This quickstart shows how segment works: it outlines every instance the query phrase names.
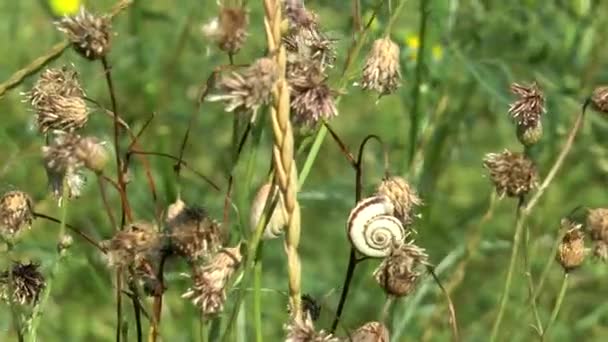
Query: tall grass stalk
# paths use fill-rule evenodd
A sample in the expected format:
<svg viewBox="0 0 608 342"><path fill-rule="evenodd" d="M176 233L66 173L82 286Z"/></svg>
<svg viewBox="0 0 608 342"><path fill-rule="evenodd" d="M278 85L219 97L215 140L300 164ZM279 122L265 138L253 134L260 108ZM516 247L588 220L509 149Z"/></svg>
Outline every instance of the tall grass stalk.
<svg viewBox="0 0 608 342"><path fill-rule="evenodd" d="M568 285L569 274L568 272L564 272L561 285L559 294L557 298L553 309L551 315L550 319L545 328L541 336L543 341L546 341L549 330L556 320L558 315L566 293Z"/></svg>

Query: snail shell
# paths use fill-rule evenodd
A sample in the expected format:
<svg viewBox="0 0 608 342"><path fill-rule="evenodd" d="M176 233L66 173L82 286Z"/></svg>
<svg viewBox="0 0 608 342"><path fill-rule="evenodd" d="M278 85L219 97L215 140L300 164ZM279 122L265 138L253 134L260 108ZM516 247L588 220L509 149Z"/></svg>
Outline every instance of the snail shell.
<svg viewBox="0 0 608 342"><path fill-rule="evenodd" d="M362 200L354 207L350 213L347 223L347 230L349 238L353 246L357 251L366 256L379 258L388 256L392 248L395 244L403 243L407 235L405 229L399 219L393 216L394 210L394 206L389 199L384 196L373 196Z"/></svg>
<svg viewBox="0 0 608 342"><path fill-rule="evenodd" d="M281 195L276 186L275 186L273 191L273 199L279 196L279 198L271 216L267 223L262 237L265 239L272 239L277 237L282 233L284 228L288 223L288 218L282 195ZM258 190L252 203L250 215L250 228L252 232L255 232L258 223L264 211L264 208L272 187L270 183L265 183Z"/></svg>

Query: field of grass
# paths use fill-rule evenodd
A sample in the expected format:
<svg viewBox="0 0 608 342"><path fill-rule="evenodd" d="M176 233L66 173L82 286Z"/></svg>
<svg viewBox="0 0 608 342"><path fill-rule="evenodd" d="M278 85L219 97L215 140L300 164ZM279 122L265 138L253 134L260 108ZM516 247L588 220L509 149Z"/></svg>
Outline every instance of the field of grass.
<svg viewBox="0 0 608 342"><path fill-rule="evenodd" d="M415 243L425 249L440 281L451 292L461 341L488 341L497 317L510 263L519 200L498 197L482 161L487 153L523 150L508 110L516 96L509 91L511 83L538 83L546 98L542 140L525 152L536 163L541 183L559 155L584 102L596 87L608 83L607 2L596 0L507 1L487 0L372 0L350 1L308 0L305 6L317 13L323 30L335 41L337 58L327 83L339 93L338 115L328 123L353 155L366 135L379 135L388 151L390 173L405 177L425 203L417 210ZM136 133L152 118L138 142L141 150L178 155L193 111L195 115L183 160L221 187L219 192L194 172L185 168L177 179L173 160L147 155L158 198L156 204L152 198L143 165L135 156L131 164L128 197L135 220L155 221L158 207L165 208L176 200L178 192L186 203L203 206L218 222L223 220L227 184L242 126L234 133L235 114L226 112L219 102L206 102L195 112L198 92L216 68L230 64L229 56L203 35L201 27L218 14L217 0L136 1L114 18L111 50L108 55L119 114ZM606 146L607 114L588 109L582 127L562 166L528 217L514 265L513 279L497 341L531 341L539 339L535 326L546 328L558 299L564 271L555 260L554 242L560 237L560 221L567 216L584 224L586 208L608 207L608 150ZM0 273L17 260L38 262L48 284L37 330L38 341L108 341L116 339L116 278L104 255L77 236L65 256L57 257L58 225L38 218L9 253L6 244L0 244ZM351 247L346 232L346 220L355 203L355 171L329 133L297 196L301 212L301 291L315 298L323 309L314 327L329 331L339 302ZM67 221L98 241L111 239L116 230L109 221L94 173L89 172L81 196L60 207L50 192L40 150L46 141L36 128L34 111L21 93L29 91L40 73L35 73L0 97L0 191L21 190L32 196L35 211L60 218L66 208ZM229 291L224 311L210 323L211 341L218 340L233 310L237 293L245 294L230 340L263 341L284 341L288 312L288 273L283 238L264 241L261 251L261 332L257 330L253 283L241 288L242 267L236 273L237 282ZM591 238L585 238L588 254L582 266L569 273L566 293L554 323L543 339L558 341L605 341L608 337L608 265L593 258ZM65 38L54 26L52 10L42 1L2 1L0 7L0 84ZM425 274L413 294L394 300L385 320L393 341L448 341L453 338L446 299L430 274ZM246 142L234 170L233 205L229 211L230 246L250 238L249 207L257 188L267 179L272 157L273 135L269 110L261 107L251 139ZM202 341L200 314L190 300L180 298L190 285L188 264L177 260L166 265L160 341ZM372 41L383 36L390 17L396 18L389 36L399 45L402 86L393 94L382 97L356 86ZM370 259L358 265L336 334L342 338L365 322L379 320L387 297L371 275L382 260ZM87 96L106 109L112 108L101 61L87 61L70 48L48 66L74 65ZM234 58L235 65L246 65L267 54L263 1L245 1L249 10L249 37ZM382 149L372 141L363 154L362 197L371 195L385 173ZM360 40L362 33L354 34L352 5L360 2L363 24L372 17L378 3L382 4L346 77L341 77L354 37ZM91 104L92 112L83 133L104 139L113 154L113 121L103 110ZM319 128L294 128L296 163L302 170ZM0 301L0 341L17 340L9 303ZM123 294L124 341L136 341L136 326L131 299ZM95 13L108 12L114 0L88 1L84 4ZM108 187L108 202L118 215L121 198ZM153 298L142 298L145 310L152 315ZM116 178L113 155L107 166L109 178ZM530 299L542 276L544 283L535 301ZM145 340L151 321L142 316ZM120 140L124 150L131 140L125 135Z"/></svg>

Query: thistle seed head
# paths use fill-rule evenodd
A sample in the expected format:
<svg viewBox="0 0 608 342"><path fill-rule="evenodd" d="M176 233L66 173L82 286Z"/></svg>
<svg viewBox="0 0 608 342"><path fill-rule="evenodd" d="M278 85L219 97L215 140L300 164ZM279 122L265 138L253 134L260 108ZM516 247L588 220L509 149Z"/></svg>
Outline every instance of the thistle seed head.
<svg viewBox="0 0 608 342"><path fill-rule="evenodd" d="M124 267L133 265L138 266L150 259L151 255L162 253L164 243L163 239L156 226L152 223L140 221L129 225L124 229L119 231L109 240L104 241L102 244L107 250L107 260L110 267Z"/></svg>
<svg viewBox="0 0 608 342"><path fill-rule="evenodd" d="M399 55L399 46L387 37L385 38L377 39L373 44L370 52L367 57L363 70L363 74L361 84L363 89L376 91L382 95L392 94L400 85L401 75Z"/></svg>
<svg viewBox="0 0 608 342"><path fill-rule="evenodd" d="M58 30L64 33L70 41L77 52L84 57L90 60L94 60L102 58L109 52L111 44L111 21L109 16L105 15L100 16L89 13L82 7L80 11L76 16L70 17L65 17L56 23Z"/></svg>
<svg viewBox="0 0 608 342"><path fill-rule="evenodd" d="M351 342L390 342L390 336L388 328L380 322L367 322L356 330L351 336Z"/></svg>
<svg viewBox="0 0 608 342"><path fill-rule="evenodd" d="M600 86L595 88L590 99L590 102L594 110L604 113L608 113L608 86Z"/></svg>
<svg viewBox="0 0 608 342"><path fill-rule="evenodd" d="M608 209L604 208L595 208L588 211L586 224L586 228L590 233L591 238L594 243L594 255L604 261L608 260Z"/></svg>
<svg viewBox="0 0 608 342"><path fill-rule="evenodd" d="M300 319L292 319L285 327L287 334L285 342L337 342L340 340L332 335L322 330L317 332L314 327L313 321L309 315L305 314Z"/></svg>
<svg viewBox="0 0 608 342"><path fill-rule="evenodd" d="M0 297L8 302L12 300L14 302L23 305L34 305L38 302L40 295L46 286L45 278L39 271L39 265L33 263L23 264L19 262L14 262L10 270L0 273ZM9 283L12 277L13 282L12 286ZM12 294L9 292L12 287Z"/></svg>
<svg viewBox="0 0 608 342"><path fill-rule="evenodd" d="M291 108L293 112L293 120L295 124L303 126L313 127L319 122L323 120L328 120L338 115L335 99L336 92L332 90L327 86L326 81L327 77L318 67L313 64L307 63L299 63L289 68L288 73L288 83L290 87L291 103Z"/></svg>
<svg viewBox="0 0 608 342"><path fill-rule="evenodd" d="M397 176L389 176L384 178L377 189L377 194L387 197L391 202L395 209L394 216L403 222L404 225L408 225L412 223L413 219L413 209L422 204L422 201L415 190L404 178Z"/></svg>
<svg viewBox="0 0 608 342"><path fill-rule="evenodd" d="M55 130L69 132L82 128L88 121L89 111L86 103L84 99L84 92L79 83L78 79L78 75L76 71L65 66L59 69L52 68L44 71L40 76L36 83L30 91L24 94L36 112L36 121L39 131L44 134L51 130Z"/></svg>
<svg viewBox="0 0 608 342"><path fill-rule="evenodd" d="M166 222L169 234L171 251L185 258L191 262L201 258L205 258L214 253L221 248L223 243L221 230L219 224L209 216L203 208L187 206L181 199L179 199L169 207Z"/></svg>
<svg viewBox="0 0 608 342"><path fill-rule="evenodd" d="M543 133L543 127L541 121L537 121L535 124L525 125L517 125L517 137L521 144L525 146L532 146L539 142L542 137Z"/></svg>
<svg viewBox="0 0 608 342"><path fill-rule="evenodd" d="M507 150L501 153L490 153L485 156L483 163L484 167L490 172L490 178L494 184L497 192L501 196L518 197L526 194L537 187L538 177L535 165L532 161L520 153L514 153Z"/></svg>
<svg viewBox="0 0 608 342"><path fill-rule="evenodd" d="M279 75L277 66L273 59L265 57L259 59L249 67L241 72L233 71L228 74L221 77L216 87L219 93L211 95L207 97L207 101L221 101L225 103L225 109L227 112L240 111L253 111L252 119L255 119L255 114L260 106L268 104L271 98L273 87L277 80Z"/></svg>
<svg viewBox="0 0 608 342"><path fill-rule="evenodd" d="M33 219L32 207L33 207L31 199L27 193L20 191L9 191L0 197L0 236L11 237L17 235L24 229L29 229Z"/></svg>
<svg viewBox="0 0 608 342"><path fill-rule="evenodd" d="M226 289L229 279L241 263L242 257L240 250L240 244L233 248L226 248L218 252L206 265L193 267L191 278L193 282L192 286L181 297L191 299L194 305L199 307L205 316L218 314L222 312L226 298Z"/></svg>
<svg viewBox="0 0 608 342"><path fill-rule="evenodd" d="M410 242L394 247L390 255L384 260L374 272L374 276L379 285L384 289L387 294L399 297L407 296L417 288L418 281L423 274L422 267L428 263L428 256L423 248L421 248Z"/></svg>
<svg viewBox="0 0 608 342"><path fill-rule="evenodd" d="M529 85L525 85L514 83L511 86L511 91L520 97L510 105L509 113L517 123L519 125L527 126L534 125L540 120L542 115L546 112L545 107L545 99L543 93L535 82Z"/></svg>
<svg viewBox="0 0 608 342"><path fill-rule="evenodd" d="M566 233L565 233L559 246L556 258L563 268L565 272L569 272L578 267L583 263L585 256L584 235L581 229L581 225L579 224L568 223L569 228Z"/></svg>
<svg viewBox="0 0 608 342"><path fill-rule="evenodd" d="M221 50L231 54L236 54L242 47L248 35L247 29L249 22L249 12L243 8L237 7L223 7L222 5L218 16L202 27L203 34L216 43Z"/></svg>

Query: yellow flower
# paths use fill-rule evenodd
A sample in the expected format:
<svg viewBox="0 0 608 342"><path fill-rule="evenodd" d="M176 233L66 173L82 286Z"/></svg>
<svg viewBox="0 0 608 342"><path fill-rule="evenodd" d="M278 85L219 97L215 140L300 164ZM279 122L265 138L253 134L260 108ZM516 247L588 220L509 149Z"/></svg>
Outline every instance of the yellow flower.
<svg viewBox="0 0 608 342"><path fill-rule="evenodd" d="M420 43L418 35L412 34L408 34L405 38L405 42L408 47L412 50L417 50L420 44Z"/></svg>
<svg viewBox="0 0 608 342"><path fill-rule="evenodd" d="M77 13L81 5L81 0L49 0L49 4L50 8L54 15L58 16L73 15Z"/></svg>

